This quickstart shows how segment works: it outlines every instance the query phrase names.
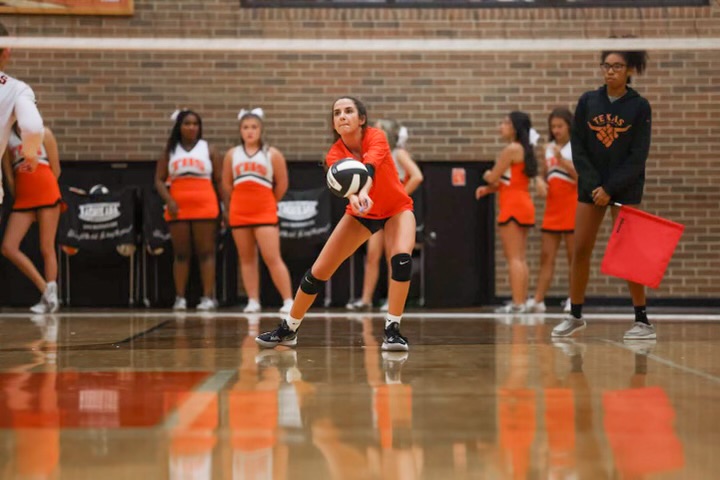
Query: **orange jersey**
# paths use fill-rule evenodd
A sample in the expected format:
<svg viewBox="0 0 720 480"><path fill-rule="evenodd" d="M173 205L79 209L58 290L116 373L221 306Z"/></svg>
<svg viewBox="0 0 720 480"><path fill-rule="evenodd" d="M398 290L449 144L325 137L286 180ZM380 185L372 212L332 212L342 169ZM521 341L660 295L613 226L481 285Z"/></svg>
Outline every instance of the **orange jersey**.
<svg viewBox="0 0 720 480"><path fill-rule="evenodd" d="M534 226L535 209L529 191L529 179L524 172L525 164L523 162L512 164L510 169L501 176L499 190L499 207L498 224L503 225L509 223L512 219L518 224L522 226L529 227Z"/></svg>
<svg viewBox="0 0 720 480"><path fill-rule="evenodd" d="M374 167L375 171L372 186L368 194L373 201L373 206L364 217L370 219L386 219L406 210L413 211L413 201L407 194L401 182L385 135L382 130L368 126L364 132L361 146L362 158L358 158L353 155L341 139L338 139L329 151L326 157L326 163L328 167L340 160L346 158L355 158L365 164ZM346 213L352 215L351 205L347 204Z"/></svg>

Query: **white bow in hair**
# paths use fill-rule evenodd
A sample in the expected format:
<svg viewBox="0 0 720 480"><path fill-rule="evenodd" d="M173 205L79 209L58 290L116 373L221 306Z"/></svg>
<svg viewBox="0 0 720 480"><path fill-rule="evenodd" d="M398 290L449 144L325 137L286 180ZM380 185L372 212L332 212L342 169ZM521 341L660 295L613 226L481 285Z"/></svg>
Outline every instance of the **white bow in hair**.
<svg viewBox="0 0 720 480"><path fill-rule="evenodd" d="M264 119L264 112L262 108L258 107L251 110L241 109L238 115L238 120L241 120L245 115L252 114L257 116L262 119Z"/></svg>
<svg viewBox="0 0 720 480"><path fill-rule="evenodd" d="M533 128L530 128L529 133L529 142L531 146L536 146L540 138L540 134Z"/></svg>
<svg viewBox="0 0 720 480"><path fill-rule="evenodd" d="M405 146L409 138L409 134L408 129L404 126L403 126L398 130L398 135L397 146L401 148L405 148Z"/></svg>
<svg viewBox="0 0 720 480"><path fill-rule="evenodd" d="M180 113L185 112L190 110L187 108L180 108L182 109L177 109L170 115L170 119L174 122L176 122L178 117Z"/></svg>

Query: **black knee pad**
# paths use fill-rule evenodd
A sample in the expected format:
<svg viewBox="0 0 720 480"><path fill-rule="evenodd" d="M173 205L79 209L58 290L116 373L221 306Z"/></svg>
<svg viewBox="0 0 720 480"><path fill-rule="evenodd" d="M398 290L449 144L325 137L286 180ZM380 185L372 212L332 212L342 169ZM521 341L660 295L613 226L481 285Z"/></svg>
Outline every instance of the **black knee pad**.
<svg viewBox="0 0 720 480"><path fill-rule="evenodd" d="M395 254L391 259L391 269L392 271L391 278L396 281L403 282L410 281L412 274L412 256L406 253Z"/></svg>
<svg viewBox="0 0 720 480"><path fill-rule="evenodd" d="M326 281L320 280L314 277L310 269L304 275L300 285L301 290L305 293L309 295L314 295L318 293L323 287Z"/></svg>

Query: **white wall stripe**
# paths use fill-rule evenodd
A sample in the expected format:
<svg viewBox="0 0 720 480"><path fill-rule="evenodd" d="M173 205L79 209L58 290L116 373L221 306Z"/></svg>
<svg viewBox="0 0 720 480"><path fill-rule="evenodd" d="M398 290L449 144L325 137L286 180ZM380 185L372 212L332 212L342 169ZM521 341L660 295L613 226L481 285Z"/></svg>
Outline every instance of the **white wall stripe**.
<svg viewBox="0 0 720 480"><path fill-rule="evenodd" d="M10 47L22 49L57 50L107 50L130 51L203 51L290 52L380 52L387 53L410 52L464 52L573 51L595 51L619 48L628 50L639 49L656 51L679 50L720 50L720 37L698 38L652 38L618 39L597 38L593 39L573 38L551 39L445 39L439 38L417 39L332 39L242 38L156 38L140 37L136 38L118 37L0 37L0 47Z"/></svg>

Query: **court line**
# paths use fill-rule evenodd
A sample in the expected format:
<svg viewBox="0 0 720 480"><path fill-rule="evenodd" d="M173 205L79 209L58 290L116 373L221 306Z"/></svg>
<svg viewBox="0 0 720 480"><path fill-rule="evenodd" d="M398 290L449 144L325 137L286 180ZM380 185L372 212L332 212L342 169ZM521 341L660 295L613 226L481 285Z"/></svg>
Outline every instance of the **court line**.
<svg viewBox="0 0 720 480"><path fill-rule="evenodd" d="M597 51L619 48L626 50L720 50L720 37L635 38L631 39L585 38L514 39L438 38L349 39L345 38L227 38L89 37L54 37L8 36L0 38L0 47L49 50L74 50L163 51L197 51L296 52L316 53L321 52L380 52L389 54L407 52L502 52Z"/></svg>
<svg viewBox="0 0 720 480"><path fill-rule="evenodd" d="M207 379L190 393L190 397L165 418L160 427L165 430L183 429L192 424L198 416L202 414L213 399L211 393L218 394L224 387L236 374L236 370L219 370Z"/></svg>
<svg viewBox="0 0 720 480"><path fill-rule="evenodd" d="M213 313L196 313L192 312L177 314L170 312L140 312L136 311L120 312L60 312L52 315L62 317L91 318L164 318L169 320L178 319L192 319L211 320L217 318L282 318L282 314L271 312L249 314L238 312L221 310ZM506 319L516 317L540 317L546 319L563 319L567 314L561 313L525 314L516 315L500 314L489 312L417 312L411 311L403 314L403 319L433 319L440 318L463 319ZM679 312L669 313L650 314L650 320L655 321L675 321L714 322L720 321L720 315L714 314L691 314ZM384 318L385 314L381 312L369 312L365 313L338 311L336 312L314 312L306 314L306 318ZM587 319L628 321L634 319L634 315L630 313L589 313L582 316ZM15 318L24 319L36 315L28 313L9 313L0 313L0 320Z"/></svg>
<svg viewBox="0 0 720 480"><path fill-rule="evenodd" d="M172 319L169 319L158 323L152 327L145 330L139 332L131 336L119 341L110 343L112 346L116 346L122 344L131 342L166 326Z"/></svg>
<svg viewBox="0 0 720 480"><path fill-rule="evenodd" d="M651 353L643 354L648 358L665 365L700 377L715 383L720 384L720 377L707 373L706 372L682 365L667 359L663 358ZM607 339L600 339L601 341L634 353L634 351L631 347L619 342Z"/></svg>

